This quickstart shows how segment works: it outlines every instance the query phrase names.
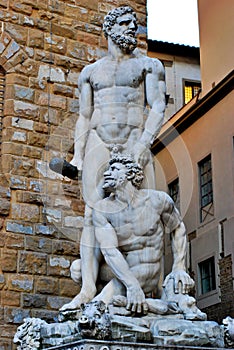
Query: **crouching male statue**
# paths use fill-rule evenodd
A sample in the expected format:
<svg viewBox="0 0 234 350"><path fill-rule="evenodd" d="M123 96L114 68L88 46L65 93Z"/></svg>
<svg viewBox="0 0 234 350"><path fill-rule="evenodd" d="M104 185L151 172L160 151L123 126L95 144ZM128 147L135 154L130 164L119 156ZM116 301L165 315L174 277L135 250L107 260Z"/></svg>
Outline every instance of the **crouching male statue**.
<svg viewBox="0 0 234 350"><path fill-rule="evenodd" d="M96 203L93 210L93 221L95 228L95 236L106 263L112 270L114 277L92 301L102 301L108 305L113 301L125 297L126 303L126 309L134 313L146 314L151 306L148 301L152 304L152 299L146 299L157 289L161 271L161 262L163 251L165 228L172 233L172 247L174 260L171 273L166 278L164 284L166 293L170 294L171 301L164 297L167 301L178 302L178 298L173 299L173 295L179 294L184 296L183 303L186 313L192 315L192 318L204 319L204 314L200 314L195 305L195 300L187 295L190 289L194 286L194 282L186 272L185 266L186 246L186 230L179 213L170 197L164 192L148 189L140 189L144 176L142 168L139 164L136 164L131 156L121 154L116 152L112 154L108 169L104 174L104 182L103 189L110 195ZM156 309L160 309L160 304L156 304Z"/></svg>

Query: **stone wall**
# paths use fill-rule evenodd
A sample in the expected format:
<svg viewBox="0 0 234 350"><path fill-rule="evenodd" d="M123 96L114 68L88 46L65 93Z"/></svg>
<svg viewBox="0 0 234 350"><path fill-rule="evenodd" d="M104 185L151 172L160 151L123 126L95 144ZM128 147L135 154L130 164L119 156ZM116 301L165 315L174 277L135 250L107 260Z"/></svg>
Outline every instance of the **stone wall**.
<svg viewBox="0 0 234 350"><path fill-rule="evenodd" d="M234 292L233 288L232 259L232 255L227 255L229 256L224 257L219 260L220 278L220 303L211 306L204 309L203 311L207 313L209 320L214 320L221 324L223 319L228 316L234 317Z"/></svg>
<svg viewBox="0 0 234 350"><path fill-rule="evenodd" d="M82 201L80 184L55 175L48 169L48 161L55 156L60 156L70 160L72 156L74 127L79 107L77 80L80 71L85 65L94 61L106 53L107 44L101 31L102 20L108 10L123 3L117 0L63 0L0 0L0 20L1 24L0 51L0 67L2 71L0 82L5 93L4 98L4 109L0 115L1 160L0 167L0 350L12 349L12 339L16 328L26 316L41 317L48 321L56 319L58 308L79 292L79 287L73 283L69 277L69 269L71 262L79 256L79 242L82 226L84 205ZM129 4L137 11L139 20L139 47L146 52L146 38L145 33L146 17L145 0L126 0L123 4Z"/></svg>

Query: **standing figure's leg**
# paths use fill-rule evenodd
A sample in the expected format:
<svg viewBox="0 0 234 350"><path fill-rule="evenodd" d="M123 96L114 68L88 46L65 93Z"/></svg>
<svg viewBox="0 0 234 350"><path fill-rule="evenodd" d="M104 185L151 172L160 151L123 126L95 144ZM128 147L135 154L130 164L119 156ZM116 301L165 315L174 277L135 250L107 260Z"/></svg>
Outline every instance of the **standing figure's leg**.
<svg viewBox="0 0 234 350"><path fill-rule="evenodd" d="M80 245L81 265L82 287L80 292L70 303L66 304L60 309L61 311L75 309L79 308L81 304L91 301L96 294L96 284L99 266L100 252L95 237L94 227L92 221L92 209L97 201L103 198L103 192L102 188L103 178L103 174L108 164L109 158L109 152L104 144L93 129L90 133L87 143L83 168L82 182L83 186L83 197L86 204L83 233L82 233Z"/></svg>

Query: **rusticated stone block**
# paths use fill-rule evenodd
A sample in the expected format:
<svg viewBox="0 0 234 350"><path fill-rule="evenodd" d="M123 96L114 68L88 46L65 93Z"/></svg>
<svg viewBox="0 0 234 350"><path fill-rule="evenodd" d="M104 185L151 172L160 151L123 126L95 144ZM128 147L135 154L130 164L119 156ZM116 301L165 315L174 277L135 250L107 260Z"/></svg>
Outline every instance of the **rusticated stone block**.
<svg viewBox="0 0 234 350"><path fill-rule="evenodd" d="M35 253L21 251L19 255L19 259L18 268L19 273L43 274L46 274L47 270L47 255L42 253L38 253L34 252Z"/></svg>
<svg viewBox="0 0 234 350"><path fill-rule="evenodd" d="M77 36L77 40L78 42L82 42L87 44L91 46L98 46L99 42L99 37L96 35L90 34L83 32L78 32ZM93 24L95 24L94 22Z"/></svg>
<svg viewBox="0 0 234 350"><path fill-rule="evenodd" d="M54 276L70 276L70 261L68 258L57 256L50 256L49 260L48 269L48 274Z"/></svg>
<svg viewBox="0 0 234 350"><path fill-rule="evenodd" d="M1 340L0 338L0 349L3 350L12 350L12 347L11 340L8 339L8 341L6 338L2 338Z"/></svg>
<svg viewBox="0 0 234 350"><path fill-rule="evenodd" d="M38 234L47 236L56 237L56 232L57 234L56 227L52 225L50 225L36 224L35 227L35 233Z"/></svg>
<svg viewBox="0 0 234 350"><path fill-rule="evenodd" d="M10 179L10 188L13 189L26 189L27 187L26 179L19 176L11 176Z"/></svg>
<svg viewBox="0 0 234 350"><path fill-rule="evenodd" d="M1 292L1 304L3 305L19 307L20 305L20 293L12 291L4 290L2 291Z"/></svg>
<svg viewBox="0 0 234 350"><path fill-rule="evenodd" d="M29 145L32 145L36 147L44 148L48 140L48 135L42 135L41 133L29 132L28 135L28 141Z"/></svg>
<svg viewBox="0 0 234 350"><path fill-rule="evenodd" d="M45 45L45 50L51 51L55 53L61 54L65 54L66 53L67 45L67 39L62 37L63 36L52 35L48 34L45 36L44 43L45 41L44 47Z"/></svg>
<svg viewBox="0 0 234 350"><path fill-rule="evenodd" d="M64 38L67 37L67 38L76 39L76 32L71 26L71 28L61 25L55 24L57 23L52 23L51 28L52 33L56 35ZM73 9L74 11L74 7L73 5Z"/></svg>
<svg viewBox="0 0 234 350"><path fill-rule="evenodd" d="M30 310L23 309L10 307L5 307L4 314L4 318L6 323L21 324L22 324L25 318L30 317Z"/></svg>
<svg viewBox="0 0 234 350"><path fill-rule="evenodd" d="M81 286L76 283L71 279L68 279L62 278L60 279L59 280L59 287L60 295L72 298L80 292L80 290Z"/></svg>
<svg viewBox="0 0 234 350"><path fill-rule="evenodd" d="M49 323L51 323L55 321L57 321L58 317L58 311L41 310L37 309L33 309L31 312L32 317L39 318L40 318Z"/></svg>
<svg viewBox="0 0 234 350"><path fill-rule="evenodd" d="M8 289L12 291L16 291L31 292L33 289L33 277L28 275L16 274L18 275L13 275L9 276L8 281Z"/></svg>
<svg viewBox="0 0 234 350"><path fill-rule="evenodd" d="M29 236L25 237L25 249L28 250L33 251L40 252L40 251L44 253L50 254L52 250L52 244L51 239L50 239L43 237L42 237Z"/></svg>
<svg viewBox="0 0 234 350"><path fill-rule="evenodd" d="M35 282L35 287L36 293L49 294L53 295L57 295L59 291L58 279L53 277L49 277L41 276L37 278Z"/></svg>
<svg viewBox="0 0 234 350"><path fill-rule="evenodd" d="M17 190L16 195L17 202L20 202L34 204L40 205L43 204L43 196L41 194L32 192L18 191Z"/></svg>
<svg viewBox="0 0 234 350"><path fill-rule="evenodd" d="M34 61L33 59L28 59L21 64L15 67L15 72L18 73L23 74L30 77L35 77L38 75L39 63Z"/></svg>
<svg viewBox="0 0 234 350"><path fill-rule="evenodd" d="M15 272L17 267L17 251L16 251L12 249L10 250L4 250L1 257L1 267L3 272Z"/></svg>
<svg viewBox="0 0 234 350"><path fill-rule="evenodd" d="M71 87L59 84L54 84L53 89L54 94L58 94L63 95L69 97L73 97L73 88L71 88Z"/></svg>
<svg viewBox="0 0 234 350"><path fill-rule="evenodd" d="M13 117L12 120L12 126L17 128L29 130L33 130L34 125L34 121L32 120L30 120L22 118L17 117Z"/></svg>
<svg viewBox="0 0 234 350"><path fill-rule="evenodd" d="M67 52L68 56L74 58L78 59L85 60L87 56L87 46L78 42L72 40L68 40L67 47Z"/></svg>
<svg viewBox="0 0 234 350"><path fill-rule="evenodd" d="M79 253L79 247L77 243L73 242L57 240L52 242L52 253L55 254L68 255L73 255L77 257Z"/></svg>
<svg viewBox="0 0 234 350"><path fill-rule="evenodd" d="M27 234L33 234L33 229L32 225L26 225L22 223L17 223L14 221L7 221L6 226L6 230L11 232ZM18 242L18 237L21 237L15 235L13 241L14 242L15 242L17 236L17 240Z"/></svg>
<svg viewBox="0 0 234 350"><path fill-rule="evenodd" d="M12 40L10 44L8 46L4 52L2 56L3 60L4 58L9 62L2 64L4 67L5 68L7 64L9 64L9 68L11 68L11 64L8 60L13 56L20 50L20 46L14 41Z"/></svg>
<svg viewBox="0 0 234 350"><path fill-rule="evenodd" d="M48 122L49 124L50 125L58 125L61 119L61 111L50 107L50 108L49 112L47 107L41 107L40 112L40 123L44 125L43 123L47 123L46 126L48 126ZM35 131L37 131L36 127L35 126Z"/></svg>
<svg viewBox="0 0 234 350"><path fill-rule="evenodd" d="M7 8L8 4L8 0L0 0L0 7Z"/></svg>
<svg viewBox="0 0 234 350"><path fill-rule="evenodd" d="M25 86L29 86L29 78L19 74L13 73L11 73L6 75L6 86L11 84L15 84Z"/></svg>
<svg viewBox="0 0 234 350"><path fill-rule="evenodd" d="M39 220L40 210L39 212L39 207L35 205L13 203L12 206L12 219L29 221L32 222L38 222Z"/></svg>
<svg viewBox="0 0 234 350"><path fill-rule="evenodd" d="M31 146L24 146L23 148L23 152L22 156L30 158L34 158L41 159L42 155L42 150L39 148Z"/></svg>
<svg viewBox="0 0 234 350"><path fill-rule="evenodd" d="M49 126L48 124L44 124L39 122L35 122L34 125L34 130L35 132L44 133L48 134L50 130L49 131ZM47 136L48 138L48 135Z"/></svg>
<svg viewBox="0 0 234 350"><path fill-rule="evenodd" d="M35 29L29 29L29 34L28 45L31 47L43 49L44 45L44 33L42 31Z"/></svg>
<svg viewBox="0 0 234 350"><path fill-rule="evenodd" d="M47 297L43 295L37 294L29 294L24 293L22 296L22 299L23 307L30 308L44 308L46 305L47 301Z"/></svg>
<svg viewBox="0 0 234 350"><path fill-rule="evenodd" d="M6 248L21 249L25 248L24 247L24 239L23 235L16 234L7 232L5 235L4 239Z"/></svg>
<svg viewBox="0 0 234 350"><path fill-rule="evenodd" d="M14 133L12 135L12 141L16 141L25 143L27 139L27 136L26 132L20 131L14 131Z"/></svg>
<svg viewBox="0 0 234 350"><path fill-rule="evenodd" d="M48 304L50 308L51 309L58 310L65 304L69 302L70 302L70 298L61 297L55 296L49 296L47 299Z"/></svg>
<svg viewBox="0 0 234 350"><path fill-rule="evenodd" d="M21 157L12 157L12 165L11 174L15 174L21 176L26 176L35 177L37 173L35 169L35 161L33 160L28 159L24 159Z"/></svg>
<svg viewBox="0 0 234 350"><path fill-rule="evenodd" d="M9 142L3 142L2 145L2 152L5 154L22 155L23 151L23 145L17 143Z"/></svg>
<svg viewBox="0 0 234 350"><path fill-rule="evenodd" d="M66 109L66 98L61 96L53 95L48 96L48 94L46 93L39 93L37 94L36 95L36 103L43 106L48 106L48 103L51 107L55 107L60 108L64 110Z"/></svg>
<svg viewBox="0 0 234 350"><path fill-rule="evenodd" d="M13 325L9 325L9 324L7 325L0 325L0 330L1 338L5 338L4 337L13 339L16 329L17 328ZM0 349L2 350L1 346L1 342L0 345Z"/></svg>
<svg viewBox="0 0 234 350"><path fill-rule="evenodd" d="M10 210L10 202L5 198L0 198L0 215L8 216L7 215L9 214Z"/></svg>
<svg viewBox="0 0 234 350"><path fill-rule="evenodd" d="M15 39L18 44L20 44L25 45L27 41L27 35L28 33L26 29L18 25L10 23L6 23L6 30L10 35L13 39Z"/></svg>
<svg viewBox="0 0 234 350"><path fill-rule="evenodd" d="M33 118L34 121L38 116L39 118L39 106L38 106L34 104L22 101L16 101L18 100L14 101L14 110L18 117L19 116L26 117L27 115L28 119L30 119L29 117Z"/></svg>
<svg viewBox="0 0 234 350"><path fill-rule="evenodd" d="M31 180L29 183L29 190L36 192L43 192L43 182L38 180Z"/></svg>
<svg viewBox="0 0 234 350"><path fill-rule="evenodd" d="M34 98L34 90L27 87L20 86L15 85L13 86L9 86L9 87L6 91L7 98L13 98L21 100L25 100L31 102L33 102Z"/></svg>

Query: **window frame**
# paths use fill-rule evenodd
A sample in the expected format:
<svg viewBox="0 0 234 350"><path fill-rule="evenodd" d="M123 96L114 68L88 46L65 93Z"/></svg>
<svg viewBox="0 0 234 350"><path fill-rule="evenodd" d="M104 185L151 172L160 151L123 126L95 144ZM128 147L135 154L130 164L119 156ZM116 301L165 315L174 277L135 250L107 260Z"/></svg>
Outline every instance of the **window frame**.
<svg viewBox="0 0 234 350"><path fill-rule="evenodd" d="M211 215L213 219L214 213L214 200L213 181L212 160L211 153L198 162L198 170L199 192L199 203L200 223L204 223ZM205 162L206 164L209 160L210 166L207 171L207 169L202 170L201 166L206 167ZM208 200L206 203L204 199L208 196ZM206 178L206 180L203 179Z"/></svg>
<svg viewBox="0 0 234 350"><path fill-rule="evenodd" d="M211 256L206 258L198 263L198 275L199 279L198 282L199 292L199 296L202 297L208 294L216 292L217 288L216 273L216 269L215 256L213 255ZM204 270L205 264L208 264L208 275L206 276L202 275L202 267ZM207 281L208 279L209 286L209 290L206 290L205 287L204 282Z"/></svg>
<svg viewBox="0 0 234 350"><path fill-rule="evenodd" d="M201 89L201 81L197 80L187 79L184 78L182 79L183 83L183 104L185 105L191 101L193 97L194 98L198 93L199 95L199 93ZM186 83L189 83L191 85L192 89L192 97L189 101L185 102L185 91ZM195 93L194 94L194 89L193 89L195 86L198 87L198 91Z"/></svg>
<svg viewBox="0 0 234 350"><path fill-rule="evenodd" d="M176 177L176 178L167 184L168 190L168 192L170 196L173 200L178 210L180 209L180 184L179 177ZM171 190L173 185L177 185L177 191L172 192ZM176 195L176 199L175 197Z"/></svg>

